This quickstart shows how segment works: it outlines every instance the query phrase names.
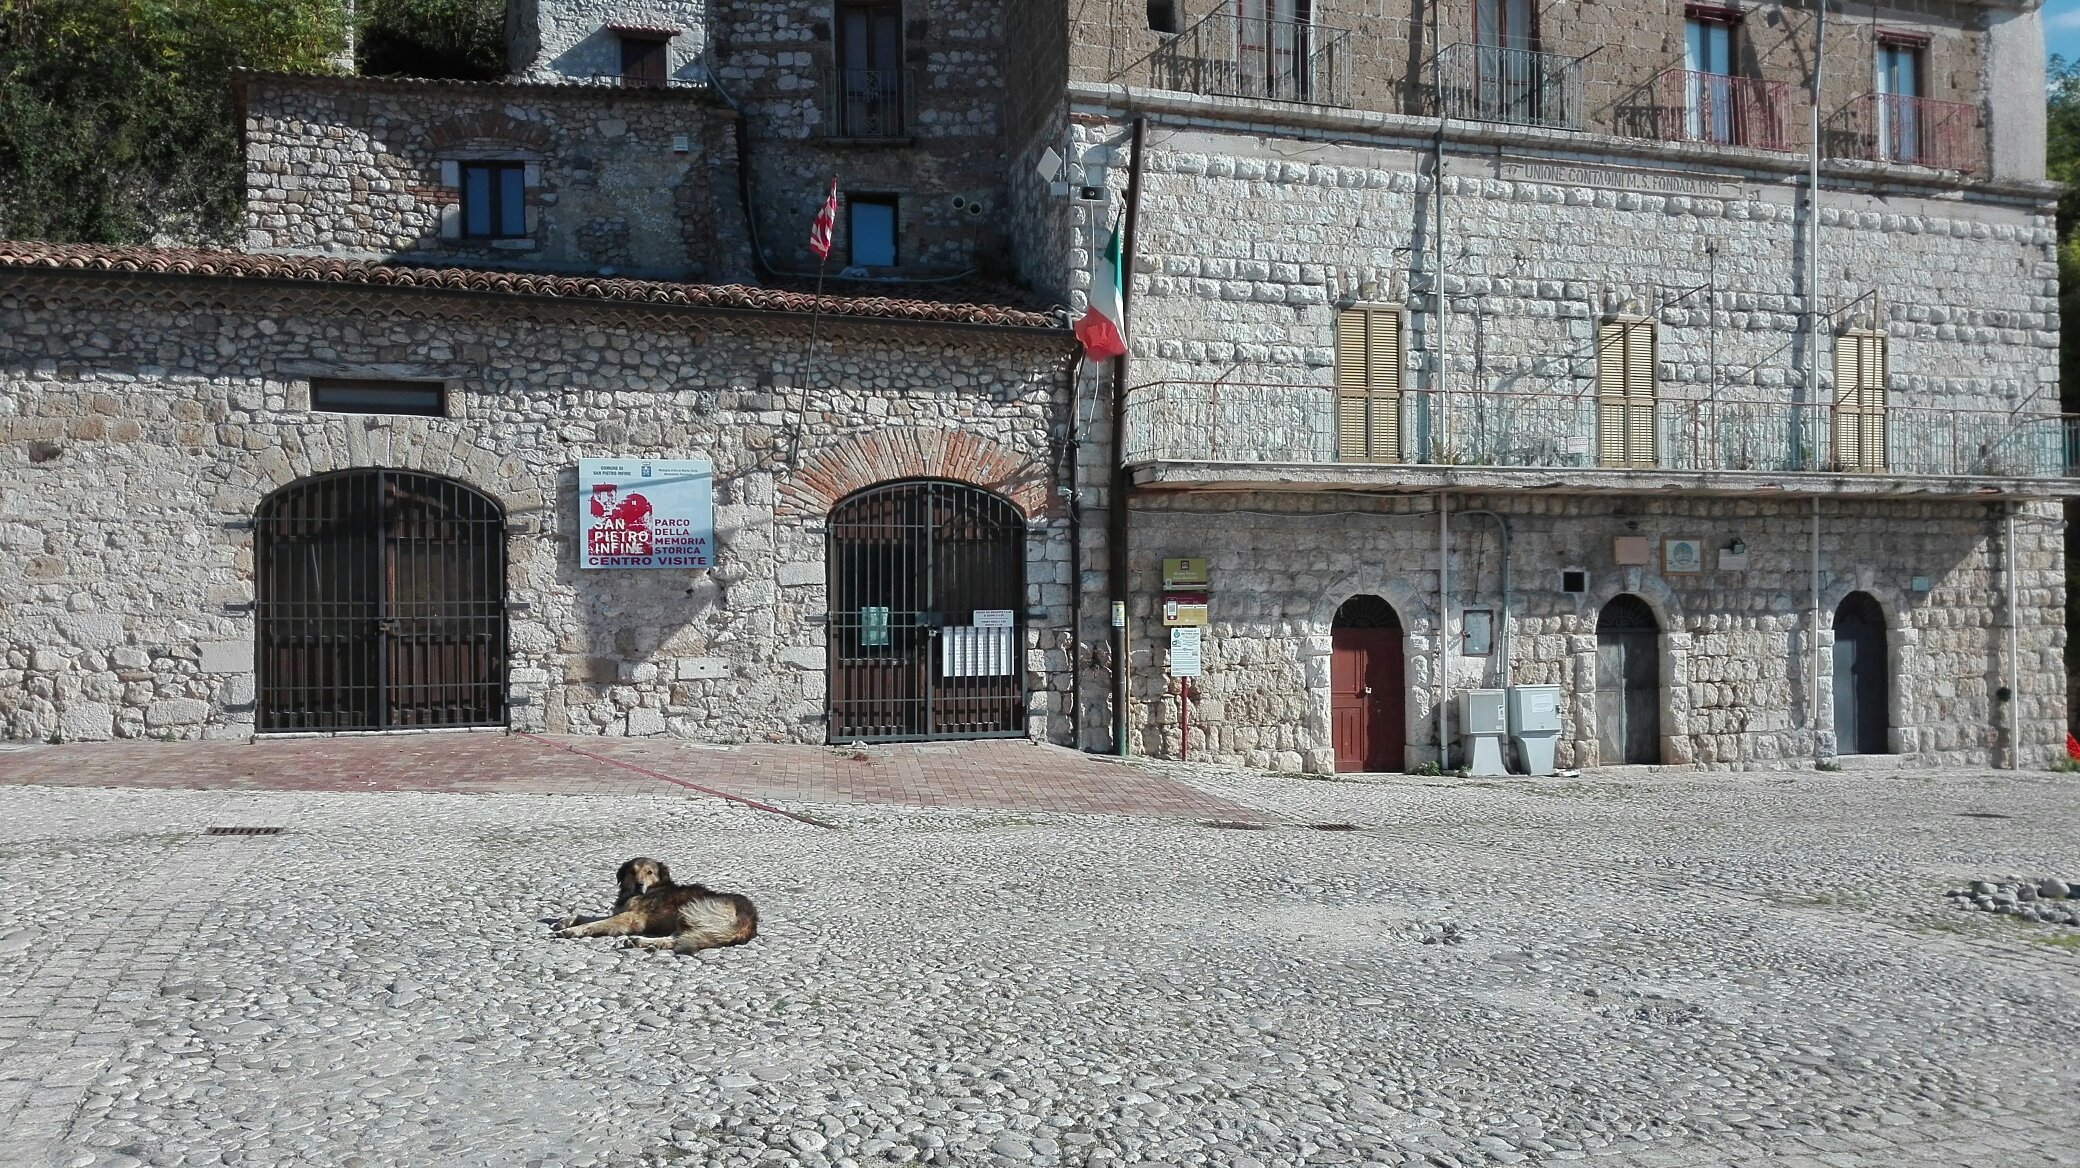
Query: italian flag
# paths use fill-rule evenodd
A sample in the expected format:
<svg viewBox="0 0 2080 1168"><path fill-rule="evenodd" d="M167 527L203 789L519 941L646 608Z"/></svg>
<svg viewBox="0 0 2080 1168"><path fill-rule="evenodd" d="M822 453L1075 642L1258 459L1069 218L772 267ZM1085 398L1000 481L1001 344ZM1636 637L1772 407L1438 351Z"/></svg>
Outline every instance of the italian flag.
<svg viewBox="0 0 2080 1168"><path fill-rule="evenodd" d="M1116 225L1093 273L1088 310L1075 322L1074 333L1085 348L1087 359L1095 362L1127 354L1128 350L1124 337L1122 251L1121 231Z"/></svg>

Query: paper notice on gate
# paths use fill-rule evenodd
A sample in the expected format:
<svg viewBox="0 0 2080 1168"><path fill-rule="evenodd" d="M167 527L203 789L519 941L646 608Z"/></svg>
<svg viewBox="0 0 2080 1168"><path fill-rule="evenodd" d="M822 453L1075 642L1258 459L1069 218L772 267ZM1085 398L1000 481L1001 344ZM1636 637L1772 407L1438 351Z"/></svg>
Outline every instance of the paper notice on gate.
<svg viewBox="0 0 2080 1168"><path fill-rule="evenodd" d="M1012 628L970 626L947 626L940 631L941 676L949 678L999 676L1012 674L1015 669L1016 630Z"/></svg>

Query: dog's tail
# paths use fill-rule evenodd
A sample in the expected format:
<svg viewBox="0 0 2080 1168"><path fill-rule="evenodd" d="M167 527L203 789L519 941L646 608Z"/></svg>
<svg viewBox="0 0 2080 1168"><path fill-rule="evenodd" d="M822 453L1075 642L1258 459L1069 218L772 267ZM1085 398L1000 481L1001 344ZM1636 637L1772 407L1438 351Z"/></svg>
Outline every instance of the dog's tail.
<svg viewBox="0 0 2080 1168"><path fill-rule="evenodd" d="M706 949L740 944L757 937L758 915L749 898L733 893L716 893L690 902L680 910L681 929L676 933L673 949L679 953L691 953Z"/></svg>

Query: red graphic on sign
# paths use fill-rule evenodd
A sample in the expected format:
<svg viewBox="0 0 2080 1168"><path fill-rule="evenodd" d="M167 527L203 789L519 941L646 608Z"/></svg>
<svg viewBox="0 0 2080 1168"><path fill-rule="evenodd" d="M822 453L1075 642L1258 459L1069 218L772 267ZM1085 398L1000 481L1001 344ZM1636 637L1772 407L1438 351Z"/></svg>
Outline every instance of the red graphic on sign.
<svg viewBox="0 0 2080 1168"><path fill-rule="evenodd" d="M623 498L614 484L593 484L588 509L599 521L588 531L588 553L595 556L647 556L652 554L652 539L649 523L652 506L641 493L632 493Z"/></svg>

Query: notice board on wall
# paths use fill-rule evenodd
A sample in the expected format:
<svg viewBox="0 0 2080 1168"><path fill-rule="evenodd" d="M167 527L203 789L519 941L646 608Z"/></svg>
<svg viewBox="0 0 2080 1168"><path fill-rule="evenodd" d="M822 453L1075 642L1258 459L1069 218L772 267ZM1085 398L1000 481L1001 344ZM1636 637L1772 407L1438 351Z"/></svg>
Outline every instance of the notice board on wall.
<svg viewBox="0 0 2080 1168"><path fill-rule="evenodd" d="M703 459L579 459L577 476L580 566L589 569L703 569L715 566L711 461Z"/></svg>

